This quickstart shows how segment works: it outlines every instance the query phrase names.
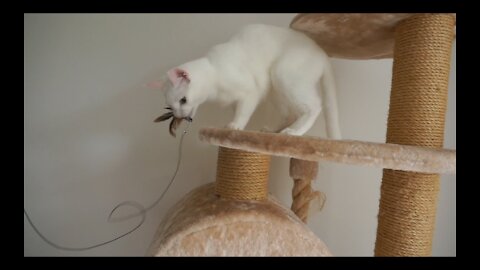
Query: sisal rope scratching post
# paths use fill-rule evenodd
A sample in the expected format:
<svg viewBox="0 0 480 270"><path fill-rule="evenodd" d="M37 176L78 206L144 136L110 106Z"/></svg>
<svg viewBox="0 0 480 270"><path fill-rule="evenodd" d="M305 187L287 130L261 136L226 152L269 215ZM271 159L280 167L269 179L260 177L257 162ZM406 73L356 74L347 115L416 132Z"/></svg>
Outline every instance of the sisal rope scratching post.
<svg viewBox="0 0 480 270"><path fill-rule="evenodd" d="M217 173L215 189L216 194L223 198L239 200L266 200L268 192L268 183L270 160L270 156L264 154L252 152L223 147L219 147L217 167Z"/></svg>
<svg viewBox="0 0 480 270"><path fill-rule="evenodd" d="M318 172L318 162L312 161L303 160L292 158L290 160L290 176L294 181L294 186L292 190L292 194L293 202L292 200L291 210L305 223L307 223L308 213L311 201L315 199L321 199L322 207L323 205L324 199L321 192L312 190L311 183L316 177Z"/></svg>
<svg viewBox="0 0 480 270"><path fill-rule="evenodd" d="M455 19L452 15L430 14L414 15L398 24L395 35L394 59L391 96L387 132L387 143L441 148L443 144L445 116L447 101L451 49ZM431 253L439 188L439 175L384 169L383 175L375 252L375 256L429 256Z"/></svg>

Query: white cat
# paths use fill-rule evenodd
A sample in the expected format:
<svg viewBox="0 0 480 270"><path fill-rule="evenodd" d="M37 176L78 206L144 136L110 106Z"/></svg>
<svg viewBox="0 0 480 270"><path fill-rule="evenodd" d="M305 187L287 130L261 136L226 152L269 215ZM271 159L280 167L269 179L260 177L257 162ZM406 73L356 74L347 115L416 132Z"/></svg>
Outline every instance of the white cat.
<svg viewBox="0 0 480 270"><path fill-rule="evenodd" d="M316 43L304 34L291 29L258 24L246 26L227 42L213 47L205 57L183 64L168 71L165 79L149 83L150 88L163 88L167 105L171 108L175 117L189 119L193 118L199 105L207 101L214 101L227 105L232 104L236 105L234 119L226 127L233 129L244 129L260 101L269 94L285 122L279 132L294 135L302 135L309 130L320 113L322 106L322 100L319 89L323 90L326 126L328 138L340 139L334 77L328 56Z"/></svg>

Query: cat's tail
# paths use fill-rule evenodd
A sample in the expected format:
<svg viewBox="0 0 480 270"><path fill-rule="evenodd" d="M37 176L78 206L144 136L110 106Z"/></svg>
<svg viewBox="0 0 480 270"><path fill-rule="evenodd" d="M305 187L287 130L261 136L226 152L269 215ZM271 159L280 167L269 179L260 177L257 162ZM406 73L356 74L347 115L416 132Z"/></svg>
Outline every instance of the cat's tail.
<svg viewBox="0 0 480 270"><path fill-rule="evenodd" d="M323 96L324 103L323 101L326 128L327 136L331 139L341 139L341 134L339 124L337 103L336 92L336 87L335 80L331 64L329 63L325 66L325 70L321 80L321 83Z"/></svg>

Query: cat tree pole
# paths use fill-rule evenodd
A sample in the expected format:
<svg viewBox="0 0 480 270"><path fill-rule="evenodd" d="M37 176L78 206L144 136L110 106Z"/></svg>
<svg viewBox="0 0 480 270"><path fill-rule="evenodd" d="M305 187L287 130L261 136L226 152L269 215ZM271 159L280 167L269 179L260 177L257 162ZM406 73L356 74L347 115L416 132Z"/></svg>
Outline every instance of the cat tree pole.
<svg viewBox="0 0 480 270"><path fill-rule="evenodd" d="M453 16L445 15L418 15L401 22L396 30L392 87L386 142L439 148L443 147L445 116L447 104L451 49L455 20ZM431 255L440 180L439 174L426 174L389 170L384 170L381 191L381 197L375 254L388 256L392 255L425 256Z"/></svg>

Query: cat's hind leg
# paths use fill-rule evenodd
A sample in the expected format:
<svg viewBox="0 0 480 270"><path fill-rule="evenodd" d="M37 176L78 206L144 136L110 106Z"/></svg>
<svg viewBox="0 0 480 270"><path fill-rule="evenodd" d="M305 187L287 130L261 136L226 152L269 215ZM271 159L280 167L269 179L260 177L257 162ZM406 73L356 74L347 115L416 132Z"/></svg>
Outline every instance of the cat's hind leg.
<svg viewBox="0 0 480 270"><path fill-rule="evenodd" d="M305 80L305 77L299 76L293 80L288 78L288 76L277 76L273 82L276 94L281 97L279 104L276 106L283 106L288 107L288 115L286 119L285 124L279 132L281 133L293 135L303 135L312 127L320 113L322 108L322 102L314 82L313 80Z"/></svg>
<svg viewBox="0 0 480 270"><path fill-rule="evenodd" d="M304 108L299 117L289 126L280 131L280 133L281 133L300 136L304 134L312 127L314 123L321 111L320 105L319 107L308 107Z"/></svg>
<svg viewBox="0 0 480 270"><path fill-rule="evenodd" d="M325 60L323 55L304 49L298 50L294 49L286 52L276 61L271 70L271 77L274 90L277 95L282 97L281 106L288 106L296 118L295 121L280 131L283 133L293 135L303 135L312 127L320 113L322 108L322 101L318 89L319 83L324 67Z"/></svg>

